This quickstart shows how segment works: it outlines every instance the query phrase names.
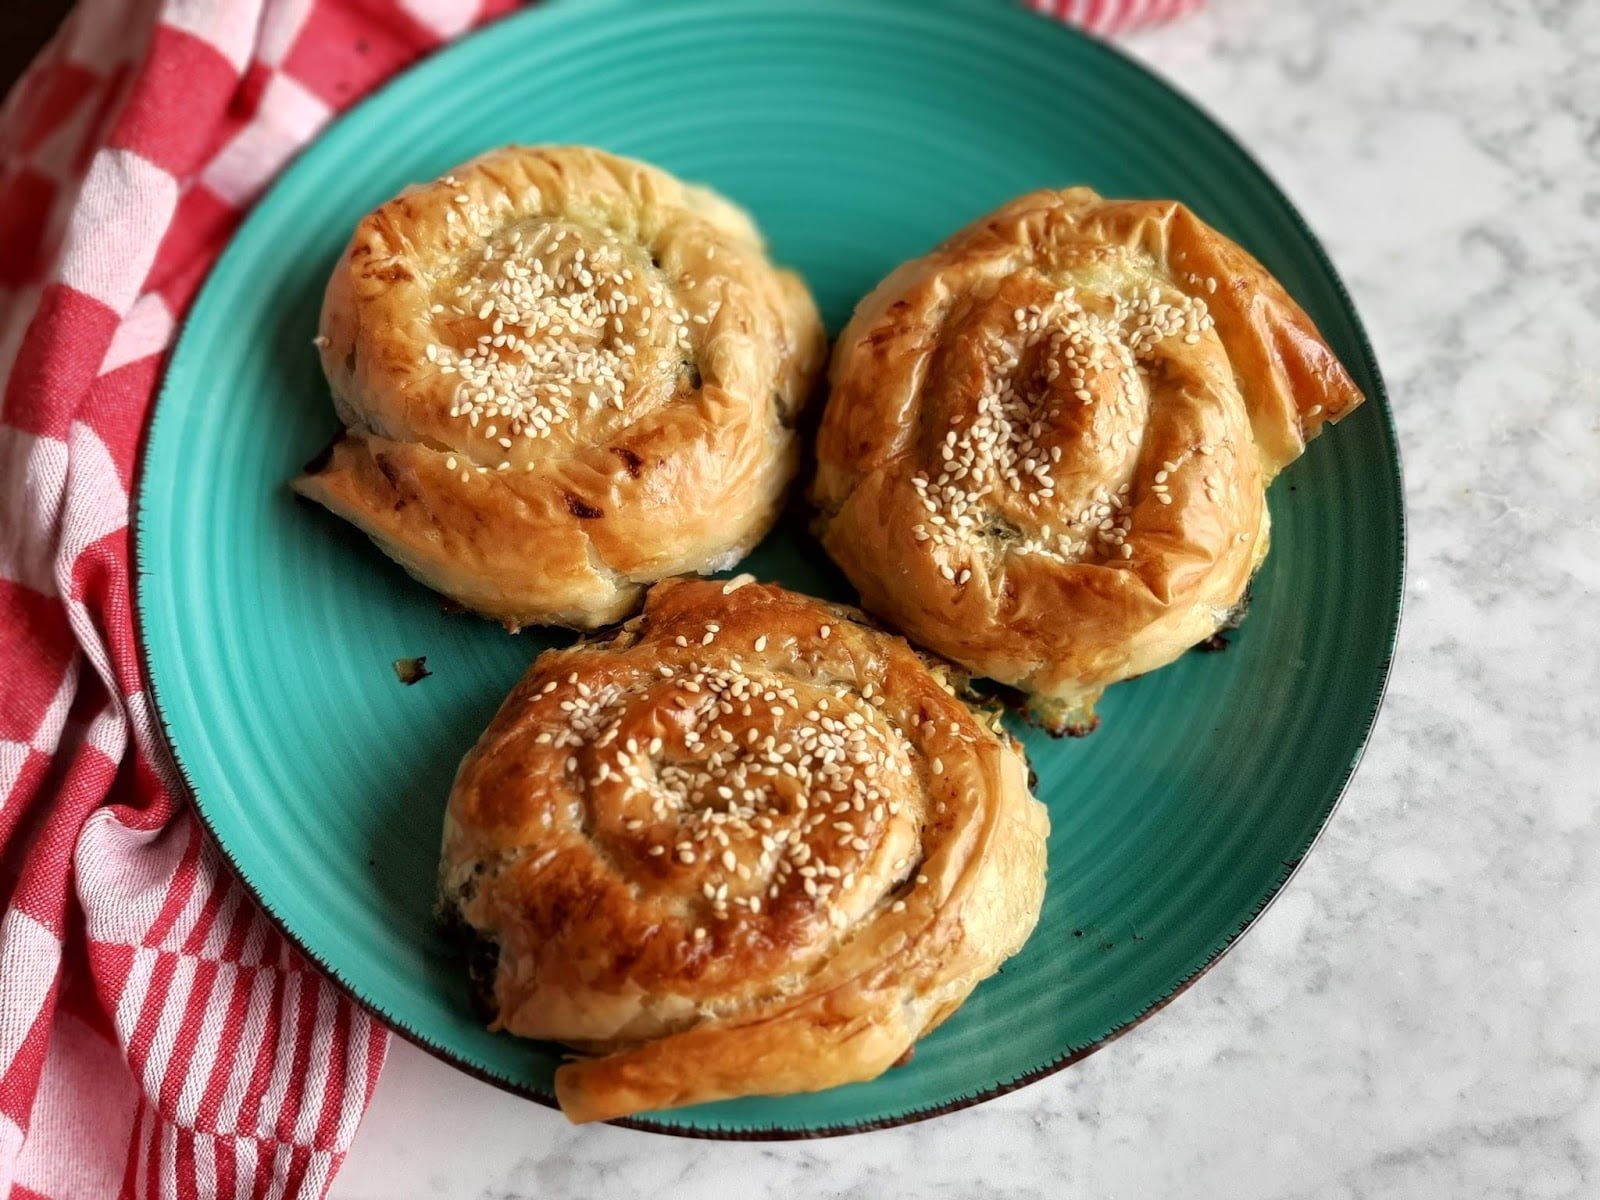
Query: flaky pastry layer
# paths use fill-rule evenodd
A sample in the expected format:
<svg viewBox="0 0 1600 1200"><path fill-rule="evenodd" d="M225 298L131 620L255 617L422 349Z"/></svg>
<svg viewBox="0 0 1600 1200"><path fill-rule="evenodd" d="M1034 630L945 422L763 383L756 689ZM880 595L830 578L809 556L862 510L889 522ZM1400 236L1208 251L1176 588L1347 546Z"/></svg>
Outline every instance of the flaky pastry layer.
<svg viewBox="0 0 1600 1200"><path fill-rule="evenodd" d="M970 225L924 258L904 264L863 300L835 347L813 491L823 544L861 593L863 604L920 643L975 672L1024 690L1035 717L1056 730L1092 728L1094 702L1106 686L1163 665L1217 631L1235 610L1269 546L1265 488L1319 430L1360 403L1361 395L1307 316L1257 260L1174 201L1109 201L1084 188L1026 194Z"/></svg>
<svg viewBox="0 0 1600 1200"><path fill-rule="evenodd" d="M826 341L811 297L797 276L773 267L751 218L727 201L646 164L578 147L511 147L490 153L400 195L362 220L328 283L317 341L344 434L294 487L360 527L414 576L467 607L515 627L542 622L590 628L631 612L649 582L675 574L723 569L743 555L771 526L799 457L792 426L821 366Z"/></svg>
<svg viewBox="0 0 1600 1200"><path fill-rule="evenodd" d="M585 1053L557 1071L557 1096L568 1117L581 1122L735 1096L809 1091L877 1076L948 1015L1030 935L1044 892L1046 810L1031 796L1024 757L995 721L958 698L947 675L897 638L863 623L858 612L752 582L668 581L651 590L644 611L611 640L542 654L462 764L447 808L442 865L442 902L453 923L487 948L485 985L495 1029L565 1043Z"/></svg>

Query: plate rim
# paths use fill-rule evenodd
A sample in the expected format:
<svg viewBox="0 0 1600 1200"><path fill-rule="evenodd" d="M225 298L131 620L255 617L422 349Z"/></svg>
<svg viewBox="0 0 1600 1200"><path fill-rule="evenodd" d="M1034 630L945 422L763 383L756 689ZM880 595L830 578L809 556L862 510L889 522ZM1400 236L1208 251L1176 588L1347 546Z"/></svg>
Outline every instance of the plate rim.
<svg viewBox="0 0 1600 1200"><path fill-rule="evenodd" d="M611 1119L605 1125L694 1140L780 1142L833 1138L915 1124L986 1103L1061 1072L1143 1024L1190 989L1239 943L1287 888L1331 824L1367 751L1391 681L1405 599L1409 537L1399 440L1387 386L1360 312L1327 250L1285 190L1231 130L1188 92L1112 43L1019 4L995 4L993 0L936 0L936 7L957 11L985 11L985 21L1022 19L1051 26L1050 35L1078 43L1092 54L1140 75L1215 131L1258 185L1279 202L1330 284L1350 323L1357 359L1375 383L1365 401L1381 415L1381 439L1397 496L1393 569L1395 578L1377 685L1362 723L1358 743L1317 826L1247 917L1197 968L1137 1014L1092 1041L1034 1069L948 1101L886 1117L816 1126L778 1124L757 1129L685 1126L641 1116ZM493 1072L394 1017L292 931L221 838L175 743L151 662L143 612L149 572L142 537L146 472L155 428L172 385L170 368L197 312L201 311L218 274L285 175L317 144L408 77L468 43L491 38L513 23L538 23L550 12L628 7L633 0L545 0L542 4L508 13L439 46L384 81L332 119L281 166L231 234L190 301L162 361L160 383L141 430L129 499L128 527L134 576L130 604L138 664L146 683L157 750L163 752L206 838L276 931L332 985L398 1036L469 1076L559 1112L557 1101L525 1082ZM865 0L886 11L925 7L910 0Z"/></svg>

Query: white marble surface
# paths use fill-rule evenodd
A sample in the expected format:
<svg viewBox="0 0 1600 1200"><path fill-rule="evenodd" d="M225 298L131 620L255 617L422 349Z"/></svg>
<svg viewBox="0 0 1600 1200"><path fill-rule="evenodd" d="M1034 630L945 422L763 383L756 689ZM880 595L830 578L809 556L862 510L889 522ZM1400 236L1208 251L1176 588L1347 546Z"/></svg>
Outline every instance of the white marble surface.
<svg viewBox="0 0 1600 1200"><path fill-rule="evenodd" d="M1008 1097L928 1124L815 1144L696 1143L607 1128L574 1130L549 1111L492 1090L400 1043L333 1195L341 1198L719 1196L1269 1198L1600 1196L1600 604L1600 3L1590 0L1211 0L1206 14L1127 44L1222 118L1262 157L1324 238L1363 311L1391 389L1403 445L1411 529L1410 580L1397 667L1375 738L1338 817L1291 887L1242 945L1165 1013L1071 1070Z"/></svg>

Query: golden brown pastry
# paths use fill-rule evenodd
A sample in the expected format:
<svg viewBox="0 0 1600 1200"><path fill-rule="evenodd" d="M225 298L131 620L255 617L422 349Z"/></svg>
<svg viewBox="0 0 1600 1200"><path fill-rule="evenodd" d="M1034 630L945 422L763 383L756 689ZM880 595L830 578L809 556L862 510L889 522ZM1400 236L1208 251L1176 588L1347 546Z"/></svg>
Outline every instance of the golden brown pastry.
<svg viewBox="0 0 1600 1200"><path fill-rule="evenodd" d="M877 1076L948 1015L1030 935L1043 899L1047 813L1031 795L1021 750L992 719L959 700L945 674L898 639L861 623L857 611L744 580L663 582L650 592L644 611L611 640L542 654L459 769L446 816L441 878L443 910L487 952L483 980L495 1029L565 1043L589 1054L557 1070L556 1095L569 1119L587 1121L741 1095L810 1091Z"/></svg>
<svg viewBox="0 0 1600 1200"><path fill-rule="evenodd" d="M978 673L1024 690L1033 717L1056 732L1092 729L1094 703L1107 685L1168 663L1227 622L1269 547L1265 487L1321 428L1363 399L1306 314L1254 258L1173 201L1107 201L1085 187L1022 196L961 231L932 253L900 267L861 303L835 348L813 492L823 544L861 593L864 607L894 622L907 636Z"/></svg>
<svg viewBox="0 0 1600 1200"><path fill-rule="evenodd" d="M616 619L635 608L645 584L672 574L723 569L740 559L769 529L798 459L792 424L820 369L826 342L812 299L798 276L773 268L749 216L709 190L689 186L652 166L584 148L510 147L477 158L439 180L410 189L363 218L328 284L317 343L345 434L293 486L361 528L414 576L467 607L516 627L541 622L588 628Z"/></svg>

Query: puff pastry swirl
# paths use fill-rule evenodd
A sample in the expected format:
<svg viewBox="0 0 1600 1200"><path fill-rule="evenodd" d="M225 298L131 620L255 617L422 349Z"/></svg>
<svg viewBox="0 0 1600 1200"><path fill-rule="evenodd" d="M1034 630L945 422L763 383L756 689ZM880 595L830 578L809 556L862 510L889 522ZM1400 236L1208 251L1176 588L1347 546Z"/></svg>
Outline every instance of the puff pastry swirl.
<svg viewBox="0 0 1600 1200"><path fill-rule="evenodd" d="M898 269L861 303L835 348L813 492L823 544L861 593L863 604L923 645L980 674L1024 690L1035 718L1056 731L1092 728L1094 702L1107 685L1161 666L1218 630L1236 607L1268 547L1267 484L1326 425L1363 399L1308 317L1255 259L1174 201L1106 201L1087 188L1026 194L962 230L933 252Z"/></svg>
<svg viewBox="0 0 1600 1200"><path fill-rule="evenodd" d="M648 582L678 573L722 569L736 561L769 529L798 459L792 426L826 355L824 335L811 297L797 276L772 267L751 218L727 201L649 165L581 147L511 147L484 155L383 205L361 221L326 290L319 339L322 361L345 433L294 487L360 527L414 576L467 607L516 627L537 622L591 628L631 612Z"/></svg>
<svg viewBox="0 0 1600 1200"><path fill-rule="evenodd" d="M643 612L610 641L544 653L516 688L460 768L445 818L441 892L444 911L485 948L483 982L496 1029L565 1043L587 1054L562 1066L555 1077L559 1103L573 1121L586 1121L740 1095L814 1090L878 1075L949 1014L1030 935L1043 899L1047 814L1031 794L1021 750L992 719L958 699L947 676L896 638L860 622L858 613L766 585L672 580L652 589Z"/></svg>

